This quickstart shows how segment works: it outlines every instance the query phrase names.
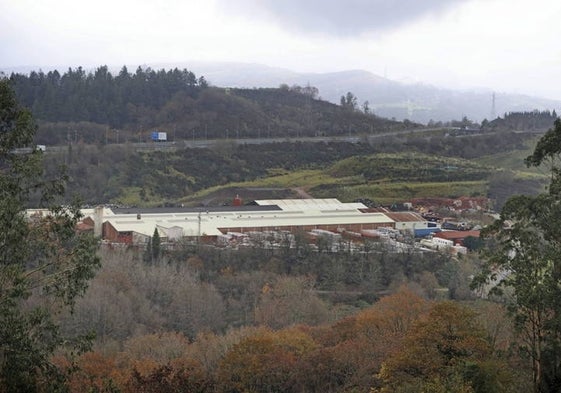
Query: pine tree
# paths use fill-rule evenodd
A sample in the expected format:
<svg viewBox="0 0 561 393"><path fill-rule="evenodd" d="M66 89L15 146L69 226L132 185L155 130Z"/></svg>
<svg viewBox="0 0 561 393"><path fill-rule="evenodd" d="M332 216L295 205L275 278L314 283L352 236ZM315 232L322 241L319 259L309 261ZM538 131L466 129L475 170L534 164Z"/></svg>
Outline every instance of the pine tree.
<svg viewBox="0 0 561 393"><path fill-rule="evenodd" d="M155 227L154 233L152 237L152 255L153 259L155 262L159 261L161 248L161 242L158 230Z"/></svg>

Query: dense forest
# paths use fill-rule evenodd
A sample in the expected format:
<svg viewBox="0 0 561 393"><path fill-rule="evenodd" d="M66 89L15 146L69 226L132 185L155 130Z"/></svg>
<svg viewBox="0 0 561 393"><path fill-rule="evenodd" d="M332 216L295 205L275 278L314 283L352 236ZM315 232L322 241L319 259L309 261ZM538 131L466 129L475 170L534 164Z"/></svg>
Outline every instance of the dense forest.
<svg viewBox="0 0 561 393"><path fill-rule="evenodd" d="M156 71L139 67L133 75L124 66L115 78L109 71L107 66L103 66L87 74L81 66L76 69L69 68L62 76L57 70L46 73L33 71L29 75L11 74L10 79L21 103L31 109L37 119L54 122L85 121L121 128L138 121L136 113L161 109L175 94L182 93L184 98L197 98L202 90L209 86L203 77L197 78L192 72L185 70Z"/></svg>
<svg viewBox="0 0 561 393"><path fill-rule="evenodd" d="M387 120L362 112L356 108L341 107L319 99L317 89L310 86L283 86L279 88L237 89L210 87L203 76L199 77L187 70L155 70L138 68L133 75L125 67L114 77L105 65L87 74L82 68L70 69L62 74L57 71L44 72L32 72L28 75L12 74L10 80L20 101L31 110L40 124L35 142L49 145L81 140L86 143L130 142L145 142L150 140L150 131L156 129L167 132L170 140L219 138L284 137L331 135L368 134L398 130L418 126L409 122L404 123Z"/></svg>
<svg viewBox="0 0 561 393"><path fill-rule="evenodd" d="M482 128L487 131L545 131L552 127L557 117L556 111L536 111L524 112L515 112L505 113L503 117L499 117L491 121L487 121L482 124Z"/></svg>
<svg viewBox="0 0 561 393"><path fill-rule="evenodd" d="M312 252L302 243L296 249L286 248L275 251L256 248L236 251L190 246L165 254L157 261L146 262L132 251L103 252L103 268L92 282L86 297L77 303L74 313L63 316L61 323L66 334L79 334L94 330L97 338L93 351L74 359L60 354L54 361L64 369L75 361L80 369L69 376L71 392L86 388L102 391L172 391L176 389L200 392L344 392L422 388L427 385L441 386L442 391L459 391L460 387L475 386L474 392L505 391L527 391L528 370L509 348L518 343L503 304L476 301L468 285L468 277L475 272L479 263L476 259L456 260L444 255L398 254L373 243L363 254ZM455 339L447 337L447 326L453 326ZM464 304L443 301L451 298Z"/></svg>
<svg viewBox="0 0 561 393"><path fill-rule="evenodd" d="M287 241L280 249L274 250L255 246L240 250L185 244L174 250L163 251L156 257L148 256L141 250L103 250L104 261L102 270L92 282L86 299L77 302L74 312L64 317L62 326L67 333L82 334L94 331L99 345L104 346L114 340L122 341L138 332L176 331L191 339L206 331L223 334L229 329L262 324L277 329L300 323L315 325L331 322L367 307L383 295L407 281L420 295L432 298L473 299L466 277L473 273L476 265L471 259L459 263L447 255L393 252L391 246L377 242L364 243L363 253L351 253L341 244L340 251L334 252L330 244L319 244L317 252L308 245L305 234L296 235L296 246L291 248Z"/></svg>

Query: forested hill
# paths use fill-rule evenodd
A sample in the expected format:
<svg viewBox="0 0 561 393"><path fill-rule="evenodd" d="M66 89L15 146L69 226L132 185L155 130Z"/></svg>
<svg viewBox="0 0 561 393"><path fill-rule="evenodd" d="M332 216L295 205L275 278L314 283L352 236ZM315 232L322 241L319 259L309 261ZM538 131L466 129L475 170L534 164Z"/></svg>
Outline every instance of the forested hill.
<svg viewBox="0 0 561 393"><path fill-rule="evenodd" d="M120 128L137 123L139 112L160 109L171 99L179 93L191 98L197 98L202 90L209 87L203 77L197 79L194 73L186 70L156 71L149 69L144 70L139 67L134 74L129 73L126 67L122 68L118 75L113 76L105 65L87 74L81 67L70 69L62 75L56 70L46 73L32 71L29 75L11 74L10 79L20 102L31 109L35 118L47 121L88 121Z"/></svg>
<svg viewBox="0 0 561 393"><path fill-rule="evenodd" d="M518 131L522 130L529 131L545 131L553 127L554 123L557 118L557 114L555 110L551 111L536 111L516 112L505 113L503 117L499 117L492 121L482 124L483 130L494 131Z"/></svg>
<svg viewBox="0 0 561 393"><path fill-rule="evenodd" d="M293 136L340 135L374 133L411 128L415 124L391 121L360 111L356 103L351 100L343 107L318 99L318 90L312 87L283 86L279 88L235 89L210 87L203 76L199 77L187 69L159 70L137 68L136 72L130 73L125 66L114 77L105 65L92 72L86 73L82 68L70 69L62 74L55 70L46 74L40 71L27 74L12 74L10 78L19 100L30 109L41 125L38 135L38 142L49 144L64 143L72 132L72 137L88 143L102 143L107 141L108 128L119 130L121 141L147 141L151 130L167 131L170 138L183 139L202 138L289 137Z"/></svg>

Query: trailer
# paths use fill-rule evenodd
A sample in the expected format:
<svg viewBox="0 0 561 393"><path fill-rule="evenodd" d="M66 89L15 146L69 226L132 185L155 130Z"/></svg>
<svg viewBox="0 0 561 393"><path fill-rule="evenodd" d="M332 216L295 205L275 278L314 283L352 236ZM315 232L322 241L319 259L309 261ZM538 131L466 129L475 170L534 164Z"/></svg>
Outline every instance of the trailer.
<svg viewBox="0 0 561 393"><path fill-rule="evenodd" d="M165 132L154 131L151 133L151 137L152 141L159 142L163 142L167 141L167 133Z"/></svg>

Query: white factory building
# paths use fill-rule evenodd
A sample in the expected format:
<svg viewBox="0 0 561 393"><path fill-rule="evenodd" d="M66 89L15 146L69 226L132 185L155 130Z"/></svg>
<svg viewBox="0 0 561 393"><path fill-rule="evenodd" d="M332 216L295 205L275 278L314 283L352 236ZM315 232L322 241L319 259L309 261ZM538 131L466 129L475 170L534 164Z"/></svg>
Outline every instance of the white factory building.
<svg viewBox="0 0 561 393"><path fill-rule="evenodd" d="M289 232L323 230L338 233L345 232L360 233L364 231L371 231L381 227L396 228L396 221L384 213L368 211L367 207L361 203L343 203L336 199L282 199L278 200L257 200L250 206L233 206L206 208L117 209L109 210L99 207L94 213L89 215L91 224L97 223L96 234L109 242L136 244L147 242L157 228L160 237L165 241L171 241L183 238L197 238L212 241L228 233L239 233L281 231ZM417 215L415 219L422 225L426 222L423 218Z"/></svg>
<svg viewBox="0 0 561 393"><path fill-rule="evenodd" d="M407 215L408 224L395 221L396 216L379 212L373 212L361 203L343 203L336 199L282 199L278 200L257 200L250 206L235 206L188 208L121 208L111 209L100 206L94 209L83 209L83 229L93 228L95 234L110 243L139 244L147 243L156 229L163 242L173 242L182 239L201 239L210 242L230 233L242 234L260 232L306 232L329 231L334 233L371 234L373 230L380 228L399 228L410 225L413 220L418 227L426 225L426 221L419 215L412 213Z"/></svg>

